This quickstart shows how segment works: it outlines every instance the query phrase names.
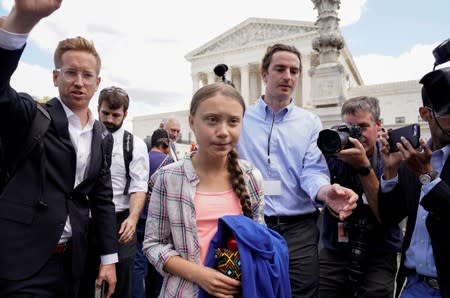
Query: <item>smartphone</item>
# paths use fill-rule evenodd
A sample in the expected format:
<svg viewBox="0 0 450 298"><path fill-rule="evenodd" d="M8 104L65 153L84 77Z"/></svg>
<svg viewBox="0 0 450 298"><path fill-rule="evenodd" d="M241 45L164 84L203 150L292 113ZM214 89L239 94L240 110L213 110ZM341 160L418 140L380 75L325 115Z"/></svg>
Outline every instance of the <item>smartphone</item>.
<svg viewBox="0 0 450 298"><path fill-rule="evenodd" d="M409 125L396 129L392 130L388 132L389 139L388 140L390 147L390 152L396 152L399 150L397 147L396 143L402 143L400 139L402 136L406 138L416 150L420 145L419 141L420 135L420 125L416 123L414 124Z"/></svg>
<svg viewBox="0 0 450 298"><path fill-rule="evenodd" d="M105 298L107 293L107 282L104 280L103 280L101 285L100 294L100 298Z"/></svg>

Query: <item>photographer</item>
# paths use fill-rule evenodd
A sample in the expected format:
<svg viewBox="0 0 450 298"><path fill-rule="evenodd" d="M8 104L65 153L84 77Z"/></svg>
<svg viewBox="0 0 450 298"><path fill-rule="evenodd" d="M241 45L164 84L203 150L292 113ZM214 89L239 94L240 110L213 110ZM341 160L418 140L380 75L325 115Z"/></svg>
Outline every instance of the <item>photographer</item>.
<svg viewBox="0 0 450 298"><path fill-rule="evenodd" d="M415 150L404 137L397 145L399 152L395 153L389 153L390 146L386 139L382 139L383 144L382 155L385 168L381 182L382 186L379 196L379 213L383 222L398 222L407 217L405 237L402 247L402 255L399 272L397 276L397 297L402 289L406 277L407 282L400 297L450 297L450 239L449 235L450 225L450 79L450 68L446 67L429 73L419 81L423 84L422 91L423 106L418 109L422 119L427 122L430 128L431 138L427 143L422 139L420 140L421 150Z"/></svg>
<svg viewBox="0 0 450 298"><path fill-rule="evenodd" d="M379 185L379 178L383 171L380 155L380 145L377 141L378 133L381 129L380 110L378 100L372 97L361 96L349 99L343 105L341 111L342 121L347 124L337 127L337 132L341 134L348 132L348 144L341 150L327 157L332 183L337 183L354 191L359 195L358 205L351 216L344 221L339 220L331 209L325 207L322 231L322 239L323 247L319 253L320 271L319 297L392 297L396 268L396 257L401 245L402 236L398 224L387 226L380 223L377 210L377 196ZM318 146L323 150L324 146L319 135ZM324 141L331 139L327 137Z"/></svg>

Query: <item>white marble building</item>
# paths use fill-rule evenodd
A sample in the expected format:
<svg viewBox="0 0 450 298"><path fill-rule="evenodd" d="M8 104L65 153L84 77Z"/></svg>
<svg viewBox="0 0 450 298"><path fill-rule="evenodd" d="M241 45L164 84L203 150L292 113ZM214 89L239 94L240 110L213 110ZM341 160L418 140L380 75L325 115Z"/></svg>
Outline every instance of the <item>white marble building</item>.
<svg viewBox="0 0 450 298"><path fill-rule="evenodd" d="M275 43L283 43L296 46L302 54L302 73L293 96L296 104L319 115L325 129L340 122L340 106L345 99L356 96L365 95L377 97L380 101L382 116L385 128L395 128L411 123L419 122L418 108L421 104L420 85L417 80L413 81L405 81L374 85L365 85L361 76L354 62L351 54L339 32L337 32L341 45L337 51L335 57L319 57L318 51L314 50L321 41L323 50L323 43L321 29L326 28L330 31L330 24L320 24L320 12L317 23L274 19L250 18L230 29L207 43L188 53L185 57L191 64L192 88L193 93L202 85L221 80L212 71L217 64L224 63L229 67L226 77L233 82L248 104L252 104L265 90L260 75L260 63L267 47ZM188 110L179 112L135 117L133 121L133 132L139 136L144 137L149 134L148 127L153 127L157 128L162 119L175 115L182 123L182 141L188 143L195 142L194 137L188 126ZM425 136L429 136L428 125L421 125L421 133Z"/></svg>

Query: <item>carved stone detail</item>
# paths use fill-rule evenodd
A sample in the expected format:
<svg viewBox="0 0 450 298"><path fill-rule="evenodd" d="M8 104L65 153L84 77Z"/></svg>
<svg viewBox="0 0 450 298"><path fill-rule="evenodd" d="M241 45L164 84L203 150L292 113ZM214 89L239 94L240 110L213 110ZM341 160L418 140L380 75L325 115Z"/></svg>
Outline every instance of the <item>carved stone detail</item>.
<svg viewBox="0 0 450 298"><path fill-rule="evenodd" d="M313 48L319 52L319 56L320 64L331 63L336 63L339 56L339 50L343 48L344 44L344 40L339 30L339 19L337 15L337 12L340 7L340 0L312 0L314 8L318 10L318 18L316 22L319 32L319 36L315 38L312 43Z"/></svg>
<svg viewBox="0 0 450 298"><path fill-rule="evenodd" d="M255 43L262 42L272 39L278 39L282 36L295 35L312 31L317 29L314 27L285 25L279 24L250 23L232 34L205 48L195 54L195 56L199 56L208 53L222 51L244 46Z"/></svg>

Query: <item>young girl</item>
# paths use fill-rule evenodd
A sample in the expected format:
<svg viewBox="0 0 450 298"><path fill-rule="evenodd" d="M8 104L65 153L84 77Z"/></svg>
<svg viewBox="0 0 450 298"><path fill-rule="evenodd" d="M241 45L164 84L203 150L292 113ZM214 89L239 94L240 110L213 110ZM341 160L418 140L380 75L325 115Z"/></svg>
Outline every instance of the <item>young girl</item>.
<svg viewBox="0 0 450 298"><path fill-rule="evenodd" d="M221 83L215 83L203 87L196 92L191 101L189 121L190 126L196 137L199 149L183 160L162 168L154 177L155 181L152 189L143 248L144 252L150 261L164 276L160 297L198 297L199 286L214 297L231 297L239 292L240 282L231 278L216 270L203 265L209 244L217 229L218 218L227 215L244 214L259 223L264 223L264 203L261 185L262 177L259 171L248 163L239 159L234 148L239 139L245 105L241 95L231 86Z"/></svg>

